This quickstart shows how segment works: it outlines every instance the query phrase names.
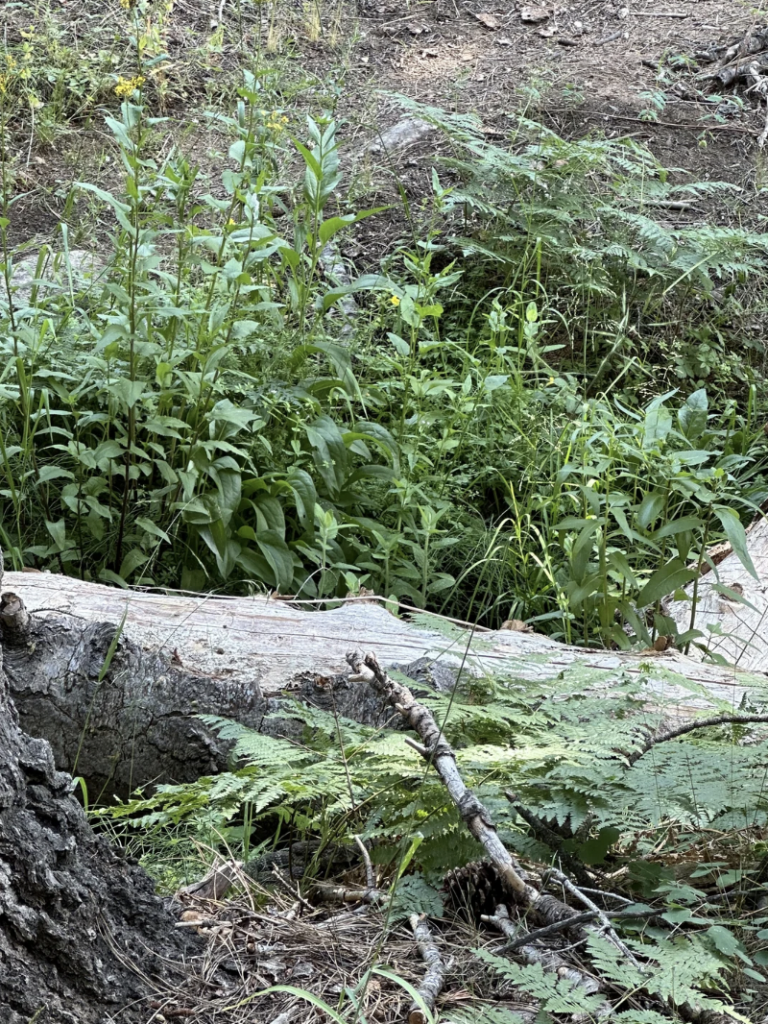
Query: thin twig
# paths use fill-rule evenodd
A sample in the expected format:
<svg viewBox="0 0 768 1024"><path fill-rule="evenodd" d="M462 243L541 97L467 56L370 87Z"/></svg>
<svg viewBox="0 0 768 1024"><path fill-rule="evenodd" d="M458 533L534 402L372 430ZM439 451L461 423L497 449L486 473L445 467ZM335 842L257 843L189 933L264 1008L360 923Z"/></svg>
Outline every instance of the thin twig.
<svg viewBox="0 0 768 1024"><path fill-rule="evenodd" d="M725 714L697 719L653 736L649 737L641 748L631 753L628 757L629 765L633 764L656 745L679 737L700 728L729 724L768 723L768 714Z"/></svg>
<svg viewBox="0 0 768 1024"><path fill-rule="evenodd" d="M557 974L583 989L588 994L593 994L600 990L601 986L599 981L568 965L557 951L541 948L532 944L525 944L516 948L520 957L530 964L539 963L545 971ZM498 905L493 916L489 915L480 916L483 922L494 926L513 942L521 937L521 926L512 922L506 906Z"/></svg>
<svg viewBox="0 0 768 1024"><path fill-rule="evenodd" d="M625 957L634 966L640 970L644 969L627 945L619 938L612 926L605 912L600 908L577 886L563 873L556 869L551 869L548 873L550 877L555 879L560 885L589 909L595 912L602 926L600 930L605 936Z"/></svg>
<svg viewBox="0 0 768 1024"><path fill-rule="evenodd" d="M530 932L519 936L504 948L508 952L521 948L533 942L581 925L594 920L596 916L595 912L588 911L559 920Z"/></svg>
<svg viewBox="0 0 768 1024"><path fill-rule="evenodd" d="M368 890L376 890L376 879L370 855L368 850L365 844L359 836L355 836L355 841L361 853L365 867L366 873L366 884Z"/></svg>
<svg viewBox="0 0 768 1024"><path fill-rule="evenodd" d="M521 936L506 947L506 951L512 951L534 941L549 937L560 932L582 925L600 916L600 910L592 910L577 914L572 912L572 916L559 920ZM652 917L658 915L658 910L625 911L609 912L608 917L615 919L635 920Z"/></svg>
<svg viewBox="0 0 768 1024"><path fill-rule="evenodd" d="M276 864L271 867L271 872L275 879L291 897L299 901L304 908L313 912L315 908L302 896L299 890L298 885L294 886L288 878L280 871L279 867Z"/></svg>

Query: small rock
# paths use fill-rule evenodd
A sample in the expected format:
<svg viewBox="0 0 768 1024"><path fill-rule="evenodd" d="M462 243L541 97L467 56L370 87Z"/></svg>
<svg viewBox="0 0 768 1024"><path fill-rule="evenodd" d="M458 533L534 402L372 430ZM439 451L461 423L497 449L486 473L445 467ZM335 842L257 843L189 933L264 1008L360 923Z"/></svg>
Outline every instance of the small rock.
<svg viewBox="0 0 768 1024"><path fill-rule="evenodd" d="M14 306L18 308L27 305L31 299L34 281L39 280L37 295L38 300L69 289L69 284L66 257L63 253L56 254L49 252L41 267L39 278L37 279L39 254L28 256L14 263L12 285L15 291L14 298ZM76 292L86 289L106 268L105 262L98 254L76 249L69 252L69 266L71 270L73 287Z"/></svg>
<svg viewBox="0 0 768 1024"><path fill-rule="evenodd" d="M548 8L537 6L524 6L520 12L521 20L525 23L535 24L547 20L550 16L550 12Z"/></svg>
<svg viewBox="0 0 768 1024"><path fill-rule="evenodd" d="M496 30L500 28L500 22L493 14L486 12L480 12L475 14L476 19L489 29Z"/></svg>

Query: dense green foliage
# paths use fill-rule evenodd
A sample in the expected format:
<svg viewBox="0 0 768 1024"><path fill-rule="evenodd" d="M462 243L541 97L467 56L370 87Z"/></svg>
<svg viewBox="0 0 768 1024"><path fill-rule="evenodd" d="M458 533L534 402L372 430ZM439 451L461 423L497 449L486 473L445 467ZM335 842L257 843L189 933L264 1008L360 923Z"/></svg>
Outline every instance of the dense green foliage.
<svg viewBox="0 0 768 1024"><path fill-rule="evenodd" d="M304 141L288 138L282 111L270 109L269 81L248 75L233 116L214 115L233 138L217 194L177 148L158 163L156 123L135 91L107 121L124 169L120 193L82 182L76 195L91 196L114 226L104 270L82 276L69 260L68 228L61 224L62 254L40 253L34 286L18 288L4 217L2 431L2 541L15 565L34 563L114 583L156 583L193 589L261 587L312 598L337 596L360 587L491 624L522 617L566 639L646 644L655 629L668 630L659 601L694 575L685 566L705 557L706 546L725 535L744 556L742 520L765 498L760 366L749 344L725 354L734 336L702 339L715 320L744 316L740 286L764 267L765 238L735 229L667 230L651 216L662 197L717 191L714 185L670 186L667 174L637 144L586 140L568 143L521 117L509 146L489 145L474 118L419 108L444 134L454 154L434 172L432 205L408 220L416 234L375 272L335 285L336 238L379 209L350 209L343 199L338 127L329 118L308 122ZM674 313L695 301L707 314L682 331ZM659 351L670 359L680 386L656 383ZM11 169L7 171L4 204L9 213Z"/></svg>
<svg viewBox="0 0 768 1024"><path fill-rule="evenodd" d="M360 588L492 626L516 617L566 641L646 648L659 633L707 648L693 612L685 631L666 616L665 600L696 578L713 543L726 538L751 572L743 526L768 496L762 288L768 237L743 227L669 226L669 205L698 200L740 213L740 190L665 169L633 139L567 141L523 114L514 115L507 139L491 143L479 119L399 100L405 111L431 123L440 140L425 199L417 203L394 171L387 206L343 145L346 127L329 107L301 121L262 61L251 62L235 97L216 96L208 115L219 174L205 173L181 139L167 149L161 112L173 86L164 72L163 30L172 5L125 0L137 61L130 77L116 76L124 57L104 47L89 65L51 31L5 49L0 74L0 542L12 567L34 565L120 585L149 584L203 591L271 590L330 601ZM548 681L474 680L449 697L425 696L455 748L460 770L493 813L508 847L535 863L590 869L627 900L646 900L658 916L621 926L625 940L646 966L644 974L598 937L590 940L590 960L620 993L613 1020L634 1024L668 1021L662 1006L758 1005L767 957L768 920L757 901L766 876L766 744L729 725L642 750L665 710L650 677L571 669ZM438 919L445 910L444 873L480 854L432 773L396 731L371 729L297 705L290 710L290 738L261 735L220 719L209 723L236 743L232 771L183 787L161 787L97 815L172 888L202 848L244 855L291 838L366 836L393 880L390 922L419 909ZM116 181L81 181L71 193L56 238L40 250L31 286L12 243L11 223L23 169L13 138L14 104L38 113L38 139L51 142L69 118L91 117L103 102ZM541 1024L566 1014L599 1012L599 1001L550 974L481 952L503 981L541 1000ZM342 245L361 221L377 216L390 235L386 256L360 273L342 261ZM85 273L72 238L97 223L96 268ZM453 1020L513 1024L508 1011L472 1008ZM646 991L661 1009L636 1009L633 994ZM544 827L518 816L504 789Z"/></svg>

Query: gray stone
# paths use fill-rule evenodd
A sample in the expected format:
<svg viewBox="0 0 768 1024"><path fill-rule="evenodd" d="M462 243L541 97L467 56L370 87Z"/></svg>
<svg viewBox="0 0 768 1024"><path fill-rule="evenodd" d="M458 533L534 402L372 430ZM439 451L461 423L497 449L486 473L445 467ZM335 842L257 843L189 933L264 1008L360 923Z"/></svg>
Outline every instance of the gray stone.
<svg viewBox="0 0 768 1024"><path fill-rule="evenodd" d="M71 272L73 292L77 293L90 288L107 267L101 256L95 253L79 249L70 250L68 254L62 252L56 253L42 248L39 253L24 257L13 264L12 284L15 308L22 308L30 303L35 281L39 281L37 296L38 301L57 293L69 291L69 273Z"/></svg>

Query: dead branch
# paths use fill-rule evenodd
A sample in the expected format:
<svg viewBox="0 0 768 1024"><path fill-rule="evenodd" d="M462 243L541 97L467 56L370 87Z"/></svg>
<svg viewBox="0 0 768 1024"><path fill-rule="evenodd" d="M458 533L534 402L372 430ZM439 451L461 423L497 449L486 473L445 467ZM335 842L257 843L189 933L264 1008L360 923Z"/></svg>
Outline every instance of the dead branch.
<svg viewBox="0 0 768 1024"><path fill-rule="evenodd" d="M420 736L424 746L415 746L428 763L433 765L470 833L483 845L491 861L515 902L525 907L546 923L564 922L563 927L570 927L594 917L593 913L578 920L576 912L557 898L541 892L529 884L527 876L500 840L496 827L488 810L465 784L457 768L455 754L443 736L430 710L415 700L409 689L395 682L384 672L373 654L363 655L359 652L347 654L347 660L353 670L350 680L366 682L372 685L382 698L399 712L408 725Z"/></svg>
<svg viewBox="0 0 768 1024"><path fill-rule="evenodd" d="M445 969L441 955L434 942L424 914L420 915L414 914L409 918L419 952L427 967L425 974L417 989L424 1006L431 1014L443 986ZM409 1010L408 1024L427 1024L427 1017L422 1006L414 1001Z"/></svg>
<svg viewBox="0 0 768 1024"><path fill-rule="evenodd" d="M601 984L598 980L587 975L568 964L556 951L543 948L530 944L515 947L517 954L529 964L540 964L545 971L556 974L581 988L588 994L594 994L601 990ZM495 915L482 915L480 920L495 927L513 942L521 937L521 928L510 919L506 906L500 905L495 908Z"/></svg>
<svg viewBox="0 0 768 1024"><path fill-rule="evenodd" d="M312 888L312 895L325 901L337 901L347 903L355 903L359 902L378 903L387 899L387 894L373 887L364 889L339 885L323 882L315 882Z"/></svg>
<svg viewBox="0 0 768 1024"><path fill-rule="evenodd" d="M674 739L698 729L728 724L743 724L768 723L768 714L741 714L733 715L728 713L719 715L698 719L670 729L648 738L643 746L628 756L628 761L631 765L658 744Z"/></svg>
<svg viewBox="0 0 768 1024"><path fill-rule="evenodd" d="M9 591L4 593L0 599L0 627L4 644L10 647L23 647L28 643L29 639L30 616L21 598L16 594Z"/></svg>
<svg viewBox="0 0 768 1024"><path fill-rule="evenodd" d="M375 656L370 654L364 658L359 651L348 655L347 659L354 672L350 681L369 682L399 712L410 727L419 734L424 743L423 755L435 768L471 834L481 842L503 880L509 888L531 906L541 895L528 884L520 866L515 862L500 840L496 828L488 811L465 785L456 765L455 755L443 736L431 712L423 705L416 702L409 689L393 681L381 668Z"/></svg>

